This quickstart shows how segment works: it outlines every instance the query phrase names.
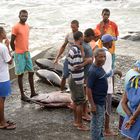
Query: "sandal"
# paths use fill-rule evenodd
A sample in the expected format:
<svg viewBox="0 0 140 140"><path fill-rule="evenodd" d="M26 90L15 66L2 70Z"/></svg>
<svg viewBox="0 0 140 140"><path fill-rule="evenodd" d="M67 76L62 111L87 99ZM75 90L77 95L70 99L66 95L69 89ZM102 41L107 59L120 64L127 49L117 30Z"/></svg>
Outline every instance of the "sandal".
<svg viewBox="0 0 140 140"><path fill-rule="evenodd" d="M111 132L104 132L104 136L117 136L118 134L114 132L110 131Z"/></svg>
<svg viewBox="0 0 140 140"><path fill-rule="evenodd" d="M16 125L16 123L9 120L6 121L7 124L11 124Z"/></svg>
<svg viewBox="0 0 140 140"><path fill-rule="evenodd" d="M91 121L91 118L90 118L83 116L82 115L82 119L89 122Z"/></svg>
<svg viewBox="0 0 140 140"><path fill-rule="evenodd" d="M77 129L83 131L89 131L89 128L87 126L83 125L79 126L77 126Z"/></svg>
<svg viewBox="0 0 140 140"><path fill-rule="evenodd" d="M9 125L4 126L0 126L0 129L7 130L12 130L16 129L16 125L7 123Z"/></svg>

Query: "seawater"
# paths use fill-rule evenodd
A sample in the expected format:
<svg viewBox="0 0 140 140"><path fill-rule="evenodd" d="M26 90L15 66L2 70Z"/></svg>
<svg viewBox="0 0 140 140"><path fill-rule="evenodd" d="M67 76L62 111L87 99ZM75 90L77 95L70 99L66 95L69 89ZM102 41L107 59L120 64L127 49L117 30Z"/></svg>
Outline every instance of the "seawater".
<svg viewBox="0 0 140 140"><path fill-rule="evenodd" d="M8 37L10 40L11 29L14 24L19 21L18 14L21 9L27 9L29 13L29 17L27 21L31 28L30 35L30 46L31 50L40 50L49 47L60 47L64 40L65 35L70 31L70 22L76 18L80 23L80 30L83 31L88 28L94 28L100 22L102 18L101 16L101 12L103 8L109 8L111 12L110 19L116 22L119 28L120 36L126 35L129 31L140 31L140 25L139 27L140 19L140 1L138 0L132 1L134 0L114 0L110 1L98 0L45 0L1 0L0 5L0 14L1 12L0 21L0 25L4 26L6 29ZM140 44L136 42L137 43L131 44L136 47ZM125 44L125 42L122 43Z"/></svg>

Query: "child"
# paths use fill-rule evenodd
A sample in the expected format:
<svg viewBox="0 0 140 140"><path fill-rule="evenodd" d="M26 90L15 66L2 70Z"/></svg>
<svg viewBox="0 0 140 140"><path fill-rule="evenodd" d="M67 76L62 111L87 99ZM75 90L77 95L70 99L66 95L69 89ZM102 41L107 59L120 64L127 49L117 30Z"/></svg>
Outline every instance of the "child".
<svg viewBox="0 0 140 140"><path fill-rule="evenodd" d="M8 130L10 129L14 129L16 128L15 123L8 121L5 120L4 113L4 106L5 98L10 95L11 92L10 83L9 73L8 64L11 64L12 62L12 60L7 47L6 45L2 44L3 40L6 39L6 33L3 27L0 27L0 129L4 129Z"/></svg>

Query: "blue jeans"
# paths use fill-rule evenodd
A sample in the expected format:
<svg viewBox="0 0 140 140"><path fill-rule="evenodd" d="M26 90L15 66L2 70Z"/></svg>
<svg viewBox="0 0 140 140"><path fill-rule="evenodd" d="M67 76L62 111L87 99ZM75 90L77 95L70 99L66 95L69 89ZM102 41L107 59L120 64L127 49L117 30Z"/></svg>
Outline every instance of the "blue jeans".
<svg viewBox="0 0 140 140"><path fill-rule="evenodd" d="M100 106L102 105L97 105L96 103L96 113L92 113L92 117L90 129L91 133L91 140L104 140L103 132L104 118L105 110L105 106L104 105Z"/></svg>
<svg viewBox="0 0 140 140"><path fill-rule="evenodd" d="M64 62L63 71L62 77L66 79L67 78L69 77L69 71L68 66L68 62L67 57Z"/></svg>

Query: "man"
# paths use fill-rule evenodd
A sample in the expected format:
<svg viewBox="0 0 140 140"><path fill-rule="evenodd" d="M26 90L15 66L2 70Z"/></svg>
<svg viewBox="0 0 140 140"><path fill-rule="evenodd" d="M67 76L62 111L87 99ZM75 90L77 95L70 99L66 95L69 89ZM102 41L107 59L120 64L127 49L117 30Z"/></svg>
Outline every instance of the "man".
<svg viewBox="0 0 140 140"><path fill-rule="evenodd" d="M83 63L82 53L81 49L82 51L83 36L82 32L78 31L74 33L74 36L75 44L71 46L70 51L69 50L67 61L68 59L68 67L70 74L69 85L72 96L73 103L74 117L74 125L77 129L85 131L89 129L82 123L83 104L84 106L85 101L84 84L84 67L77 69L76 66L81 64L82 63Z"/></svg>
<svg viewBox="0 0 140 140"><path fill-rule="evenodd" d="M114 36L114 42L113 40L112 46L109 50L112 55L112 68L114 68L115 60L115 41L116 41L119 34L118 30L118 26L113 21L109 20L110 12L110 10L106 8L102 10L102 16L103 20L97 25L96 29L100 30L101 34L101 36L105 34L110 34L113 38ZM102 46L102 44L101 39L98 43L98 47L101 48Z"/></svg>
<svg viewBox="0 0 140 140"><path fill-rule="evenodd" d="M34 87L33 74L34 74L32 61L30 56L28 40L29 40L29 27L26 23L28 16L28 12L25 10L21 10L19 13L19 17L20 21L12 28L11 42L10 43L12 50L15 51L14 57L15 65L15 72L17 76L18 74L18 83L21 95L21 100L26 101L30 101L28 97L25 94L23 88L23 76L26 70L28 73L29 77L29 81L31 92L31 97L38 95L35 92Z"/></svg>
<svg viewBox="0 0 140 140"><path fill-rule="evenodd" d="M84 52L85 56L84 54L84 59L83 63L80 64L76 66L77 69L80 68L84 67L84 74L85 86L86 84L87 79L88 71L93 61L93 54L91 46L89 44L94 38L95 37L93 29L89 28L85 30L84 35L84 40L82 44L83 50L84 48ZM85 120L90 121L91 119L90 115L88 115L88 113L87 102L85 106L84 104L83 117L81 117Z"/></svg>
<svg viewBox="0 0 140 140"><path fill-rule="evenodd" d="M64 44L62 45L59 51L58 55L57 55L55 60L54 63L57 63L60 57L63 53L65 49L67 49L66 56L66 58L64 62L63 73L61 84L61 91L63 91L66 83L66 79L67 79L69 75L68 66L67 54L71 47L74 43L73 34L78 31L79 26L79 22L77 20L73 20L71 23L71 26L72 32L71 32L66 35Z"/></svg>
<svg viewBox="0 0 140 140"><path fill-rule="evenodd" d="M109 126L111 111L112 102L113 86L113 82L112 77L108 77L107 82L108 80L108 87L106 101L106 106L105 121L105 133L103 133L107 136L117 135L115 133L111 131ZM103 68L107 74L109 72L112 70L112 57L110 51L109 53L109 49L112 47L113 37L111 35L107 34L106 34L102 36L101 41L102 39L103 49L105 50L106 56L106 60L104 66L103 64ZM116 74L118 74L121 78L122 74L120 71L116 70Z"/></svg>
<svg viewBox="0 0 140 140"><path fill-rule="evenodd" d="M101 49L97 48L94 53L95 60L91 67L90 68L88 75L87 84L87 93L88 97L91 107L92 116L91 125L90 130L91 128L91 139L94 140L99 140L104 139L103 132L104 113L105 111L105 103L107 92L108 87L107 78L106 74L103 68L101 67L104 65L106 58L106 54L104 49Z"/></svg>

